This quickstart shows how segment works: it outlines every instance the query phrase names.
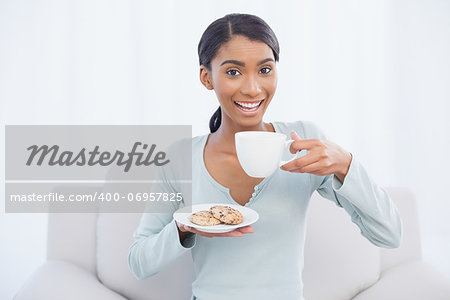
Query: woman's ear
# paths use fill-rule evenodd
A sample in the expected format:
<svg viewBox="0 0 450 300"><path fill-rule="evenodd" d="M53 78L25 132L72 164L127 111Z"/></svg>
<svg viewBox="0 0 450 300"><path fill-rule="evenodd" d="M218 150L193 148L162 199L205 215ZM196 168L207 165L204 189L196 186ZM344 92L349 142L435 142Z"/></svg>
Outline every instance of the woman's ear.
<svg viewBox="0 0 450 300"><path fill-rule="evenodd" d="M210 72L205 66L201 65L200 68L200 80L205 87L209 90L213 90L214 89L211 78L210 73Z"/></svg>

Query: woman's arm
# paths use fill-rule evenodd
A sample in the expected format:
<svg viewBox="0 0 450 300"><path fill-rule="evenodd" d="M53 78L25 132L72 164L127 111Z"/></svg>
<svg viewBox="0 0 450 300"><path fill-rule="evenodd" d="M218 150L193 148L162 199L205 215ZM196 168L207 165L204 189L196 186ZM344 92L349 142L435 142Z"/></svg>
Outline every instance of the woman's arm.
<svg viewBox="0 0 450 300"><path fill-rule="evenodd" d="M195 235L187 235L181 240L179 234L178 228L173 218L171 213L147 213L142 216L139 227L134 234L134 243L129 247L128 260L129 268L136 278L140 279L144 279L155 274L176 260L184 253L190 249L195 245Z"/></svg>
<svg viewBox="0 0 450 300"><path fill-rule="evenodd" d="M290 136L296 141L291 146L292 153L305 149L309 152L304 156L284 165L282 169L292 172L308 173L319 176L317 179L323 178L317 187L317 191L326 198L334 201L348 212L352 219L359 227L363 235L375 245L387 248L395 248L399 246L402 233L402 224L397 209L390 199L388 194L371 180L364 168L356 161L352 155L337 145L325 139L302 139L293 131ZM317 135L322 136L319 131Z"/></svg>
<svg viewBox="0 0 450 300"><path fill-rule="evenodd" d="M149 202L147 209L147 213L143 214L138 227L134 234L134 241L129 248L128 259L129 268L136 278L143 279L155 274L176 260L184 253L195 246L197 235L208 237L219 236L233 236L237 237L247 233L253 232L253 228L250 226L243 227L227 233L211 233L201 232L190 227L186 227L176 223L173 218L173 214L180 206L174 202L160 203L155 203ZM157 179L150 188L154 192L173 193L183 192L182 187L172 180L177 178L173 170L166 165L157 169ZM172 158L177 156L171 155Z"/></svg>
<svg viewBox="0 0 450 300"><path fill-rule="evenodd" d="M402 234L402 226L400 217L397 209L387 193L380 187L376 183L372 181L363 167L353 158L343 184L333 175L326 175L316 191L324 197L333 201L338 205L344 208L351 217L352 221L360 228L362 235L375 245L386 248L394 248L399 247Z"/></svg>
<svg viewBox="0 0 450 300"><path fill-rule="evenodd" d="M183 202L159 201L149 201L142 216L138 227L134 233L134 241L129 248L128 259L129 268L136 278L143 279L155 274L176 260L184 253L194 246L196 240L194 235L187 236L180 238L178 228L176 223L173 219L173 213L186 202L189 202L189 196L177 179L182 178L184 173L180 176L177 172L191 169L181 163L183 157L180 153L187 147L192 147L188 142L188 146L176 144L170 147L166 151L171 160L170 164L160 166L155 169L155 179L148 188L150 192L169 194L176 194L181 193L183 196Z"/></svg>

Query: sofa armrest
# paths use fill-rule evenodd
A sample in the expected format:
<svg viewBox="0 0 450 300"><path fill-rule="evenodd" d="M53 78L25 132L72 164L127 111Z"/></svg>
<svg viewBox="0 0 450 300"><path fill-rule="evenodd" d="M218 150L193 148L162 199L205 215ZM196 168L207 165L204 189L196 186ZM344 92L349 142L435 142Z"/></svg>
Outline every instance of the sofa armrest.
<svg viewBox="0 0 450 300"><path fill-rule="evenodd" d="M450 280L440 273L429 264L419 260L402 264L391 268L382 273L379 281L356 296L353 300L421 300L425 299L442 300L446 300L450 299Z"/></svg>
<svg viewBox="0 0 450 300"><path fill-rule="evenodd" d="M417 199L410 189L402 187L387 187L386 190L394 203L398 209L403 225L403 233L400 247L395 249L388 249L380 248L381 258L381 270L382 272L390 268L410 261L419 260L422 258L420 233L418 213L417 203Z"/></svg>
<svg viewBox="0 0 450 300"><path fill-rule="evenodd" d="M86 300L125 300L127 299L107 288L99 282L97 278L89 272L73 264L62 261L48 261L38 269L27 281L18 292L13 299L16 300L62 300L77 300L81 299Z"/></svg>

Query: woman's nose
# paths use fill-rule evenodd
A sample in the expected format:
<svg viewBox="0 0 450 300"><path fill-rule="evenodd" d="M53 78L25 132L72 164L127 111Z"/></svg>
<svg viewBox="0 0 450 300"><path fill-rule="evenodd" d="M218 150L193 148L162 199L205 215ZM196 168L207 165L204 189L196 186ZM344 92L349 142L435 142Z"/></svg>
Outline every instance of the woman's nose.
<svg viewBox="0 0 450 300"><path fill-rule="evenodd" d="M242 93L251 97L255 97L258 96L261 92L261 88L259 83L257 79L253 77L250 77L246 79L242 87L241 91Z"/></svg>

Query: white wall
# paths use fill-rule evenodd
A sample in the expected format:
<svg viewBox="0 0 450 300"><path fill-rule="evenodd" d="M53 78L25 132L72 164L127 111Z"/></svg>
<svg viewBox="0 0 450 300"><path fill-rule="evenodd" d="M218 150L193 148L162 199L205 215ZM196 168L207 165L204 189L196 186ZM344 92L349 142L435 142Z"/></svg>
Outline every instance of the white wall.
<svg viewBox="0 0 450 300"><path fill-rule="evenodd" d="M395 147L395 158L397 169L397 182L412 187L420 199L419 208L424 257L450 278L450 197L447 192L450 177L448 172L450 165L450 118L450 1L434 1L430 2L414 0L394 4L389 15L389 24L392 24L389 36L391 77L389 98L397 119L393 122Z"/></svg>
<svg viewBox="0 0 450 300"><path fill-rule="evenodd" d="M10 1L0 1L0 115L2 124L192 124L195 135L207 133L209 117L218 106L214 94L204 89L198 81L197 43L203 31L209 23L229 12L245 12L257 14L267 21L277 34L281 45L281 60L279 64L279 87L265 120L293 120L302 119L315 121L333 140L356 155L376 181L382 185L403 185L411 188L418 195L424 258L450 278L450 244L449 197L447 193L450 142L448 113L450 109L450 2L446 1L305 1L159 1ZM0 216L0 299L10 299L23 282L45 259L46 215L4 214L3 209ZM4 169L4 147L1 147L1 164ZM4 144L4 130L0 130L0 139ZM0 188L3 207L4 184ZM4 181L3 170L0 177Z"/></svg>

